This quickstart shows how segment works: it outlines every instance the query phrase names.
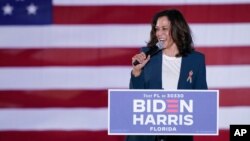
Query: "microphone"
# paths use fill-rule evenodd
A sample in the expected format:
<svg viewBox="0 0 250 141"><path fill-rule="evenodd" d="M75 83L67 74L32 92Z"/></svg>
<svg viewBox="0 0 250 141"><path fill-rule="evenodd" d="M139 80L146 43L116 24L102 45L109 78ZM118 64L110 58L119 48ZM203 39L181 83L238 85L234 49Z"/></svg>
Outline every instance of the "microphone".
<svg viewBox="0 0 250 141"><path fill-rule="evenodd" d="M160 41L158 42L157 43L155 46L151 47L149 47L150 49L149 50L145 52L146 58L149 54L151 57L156 54L163 49L163 43L164 42ZM134 67L135 66L141 63L138 62L140 61L135 60L133 63Z"/></svg>

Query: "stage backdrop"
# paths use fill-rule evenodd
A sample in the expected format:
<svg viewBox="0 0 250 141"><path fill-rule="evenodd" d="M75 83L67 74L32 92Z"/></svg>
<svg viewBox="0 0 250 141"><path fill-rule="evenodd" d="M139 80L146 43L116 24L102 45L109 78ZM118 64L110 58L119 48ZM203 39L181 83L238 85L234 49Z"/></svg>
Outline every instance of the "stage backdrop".
<svg viewBox="0 0 250 141"><path fill-rule="evenodd" d="M123 140L124 136L107 136L107 88L128 88L131 65L131 57L138 52L140 47L144 46L149 39L150 25L151 19L154 13L163 9L176 8L183 12L191 27L196 49L206 54L207 72L207 78L209 89L220 89L220 95L219 136L208 137L196 136L194 141L229 141L229 124L250 124L250 48L250 18L249 14L250 0L170 0L52 0L0 0L0 7L0 137L0 141L24 141L28 140L39 141L66 141L70 140L119 141Z"/></svg>

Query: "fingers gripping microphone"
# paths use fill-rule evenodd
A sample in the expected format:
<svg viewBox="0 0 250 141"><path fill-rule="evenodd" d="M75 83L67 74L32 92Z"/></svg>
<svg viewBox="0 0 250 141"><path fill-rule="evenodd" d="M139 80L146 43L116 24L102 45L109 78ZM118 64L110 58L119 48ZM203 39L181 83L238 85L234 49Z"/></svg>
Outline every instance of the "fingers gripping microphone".
<svg viewBox="0 0 250 141"><path fill-rule="evenodd" d="M150 47L150 49L149 50L145 52L146 57L148 57L149 54L151 57L156 54L163 49L163 43L164 42L160 41L155 45L157 46ZM133 63L134 66L138 65L139 63L140 65L139 61L135 60Z"/></svg>

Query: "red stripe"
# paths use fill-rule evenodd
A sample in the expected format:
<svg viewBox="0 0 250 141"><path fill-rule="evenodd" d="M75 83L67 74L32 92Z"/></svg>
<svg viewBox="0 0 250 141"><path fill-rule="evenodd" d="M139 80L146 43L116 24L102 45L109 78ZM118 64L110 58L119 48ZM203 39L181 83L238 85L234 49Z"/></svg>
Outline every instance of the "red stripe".
<svg viewBox="0 0 250 141"><path fill-rule="evenodd" d="M99 90L91 91L85 90L87 91L81 90L42 90L40 91L0 91L0 108L6 107L11 108L33 108L54 107L107 107L108 96L107 95L108 91L106 90Z"/></svg>
<svg viewBox="0 0 250 141"><path fill-rule="evenodd" d="M108 99L107 90L95 90L91 91L85 90L44 90L30 91L0 91L0 108L36 108L59 107L107 107ZM250 88L246 88L244 89L220 89L220 106L250 106Z"/></svg>
<svg viewBox="0 0 250 141"><path fill-rule="evenodd" d="M220 97L220 106L250 106L250 88L247 88L243 89L220 89L220 95L219 93Z"/></svg>
<svg viewBox="0 0 250 141"><path fill-rule="evenodd" d="M178 109L169 109L165 112L170 113L177 113L178 111Z"/></svg>
<svg viewBox="0 0 250 141"><path fill-rule="evenodd" d="M230 131L228 130L221 130L220 129L219 134L218 136L194 136L194 141L228 141L230 140L229 136L230 138Z"/></svg>
<svg viewBox="0 0 250 141"><path fill-rule="evenodd" d="M203 47L199 48L196 48L197 50L205 54L206 58L206 64L209 65L221 65L238 64L250 64L250 55L249 57L250 51L250 47L220 47L208 48Z"/></svg>
<svg viewBox="0 0 250 141"><path fill-rule="evenodd" d="M123 141L125 137L123 136L109 136L106 131L98 131L94 132L86 131L1 131L0 134L0 140L3 141L26 141L32 139L32 141L67 141L71 140L74 141ZM217 136L194 136L194 141L229 141L229 130L220 130L219 135Z"/></svg>
<svg viewBox="0 0 250 141"><path fill-rule="evenodd" d="M166 100L168 104L171 103L175 103L173 104L178 103L178 100L176 99L168 99L170 100Z"/></svg>
<svg viewBox="0 0 250 141"><path fill-rule="evenodd" d="M179 107L178 104L168 104L167 107L170 108L178 108Z"/></svg>
<svg viewBox="0 0 250 141"><path fill-rule="evenodd" d="M126 65L131 64L131 59L132 55L133 55L139 51L139 48L135 49L120 48L82 48L68 49L63 49L0 49L0 66L72 66L72 65L76 66L80 66L84 65L88 66L103 65Z"/></svg>
<svg viewBox="0 0 250 141"><path fill-rule="evenodd" d="M153 15L158 11L175 8L181 10L189 23L230 23L245 22L249 22L250 18L249 14L250 4L232 4L230 5L172 5L150 6L55 6L53 10L54 10L54 23L57 24L118 24L133 24L137 23L139 24L146 23L150 23Z"/></svg>
<svg viewBox="0 0 250 141"><path fill-rule="evenodd" d="M116 48L77 48L47 49L0 49L0 66L104 66L109 65L107 66L114 65L131 65L131 57L139 51L139 47L137 48L122 48L118 47ZM250 64L250 56L249 58L250 50L250 46L248 47L216 47L212 48L200 47L196 50L200 51L206 55L206 61L207 65L218 65L241 64Z"/></svg>
<svg viewBox="0 0 250 141"><path fill-rule="evenodd" d="M124 136L111 136L107 135L107 131L97 131L93 132L89 131L0 131L0 140L3 141L30 141L28 140L37 141L122 141L124 140Z"/></svg>

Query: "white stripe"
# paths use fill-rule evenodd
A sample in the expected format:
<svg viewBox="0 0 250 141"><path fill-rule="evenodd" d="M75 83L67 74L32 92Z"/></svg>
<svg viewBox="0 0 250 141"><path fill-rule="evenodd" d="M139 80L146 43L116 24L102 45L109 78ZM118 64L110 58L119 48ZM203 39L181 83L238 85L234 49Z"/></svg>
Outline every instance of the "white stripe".
<svg viewBox="0 0 250 141"><path fill-rule="evenodd" d="M250 69L250 65L225 65L223 66L218 65L214 66L208 66L207 69L207 79L208 87L213 88L241 88L250 87L250 74L249 76Z"/></svg>
<svg viewBox="0 0 250 141"><path fill-rule="evenodd" d="M37 90L42 89L96 89L119 88L128 88L130 75L131 67L125 66L124 67L120 66L106 67L107 66L103 67L23 67L25 68L17 67L1 67L0 72L0 90L22 90L33 89ZM250 69L250 65L232 65L228 66L207 66L207 76L208 84L209 88L239 88L250 87L250 74L249 76Z"/></svg>
<svg viewBox="0 0 250 141"><path fill-rule="evenodd" d="M229 129L230 125L235 125L233 124L240 125L249 125L250 123L250 107L248 106L244 106L246 107L226 107L220 108L219 115L219 128L222 129Z"/></svg>
<svg viewBox="0 0 250 141"><path fill-rule="evenodd" d="M250 36L250 23L245 23L247 24L193 24L191 25L191 29L193 33L194 41L195 45L202 46L207 46L211 47L216 46L234 46L241 45L243 46L248 45L249 47L250 43L250 42L247 36ZM249 28L249 30L247 29L244 28Z"/></svg>
<svg viewBox="0 0 250 141"><path fill-rule="evenodd" d="M9 130L107 130L108 118L107 120L108 114L107 108L99 108L94 109L82 108L72 108L68 109L64 108L45 108L41 109L0 109L0 131ZM250 107L221 107L219 111L220 116L219 117L219 129L229 129L230 124L250 124Z"/></svg>
<svg viewBox="0 0 250 141"><path fill-rule="evenodd" d="M137 47L144 46L148 40L150 31L150 26L146 24L120 25L111 25L75 25L67 26L63 25L45 26L16 26L18 27L8 26L0 27L0 48L46 48L51 47L55 48L74 47L93 47L98 48L105 47ZM193 33L195 42L195 46L206 46L210 47L219 46L250 46L250 41L248 37L250 37L250 23L242 23L240 24L192 24L191 26Z"/></svg>
<svg viewBox="0 0 250 141"><path fill-rule="evenodd" d="M244 3L250 3L250 0L53 0L53 4L56 5L165 5L163 4L170 5L176 5L193 4L234 4L239 3L237 4Z"/></svg>
<svg viewBox="0 0 250 141"><path fill-rule="evenodd" d="M43 109L0 109L0 131L7 130L63 130L94 130L92 131L101 130L106 130L107 126L107 108L97 108L93 109L87 108L72 108L68 109L64 108L45 108Z"/></svg>
<svg viewBox="0 0 250 141"><path fill-rule="evenodd" d="M0 68L0 89L102 89L111 88L128 87L130 70L129 67L54 67L20 68L16 68L10 67L12 68Z"/></svg>

